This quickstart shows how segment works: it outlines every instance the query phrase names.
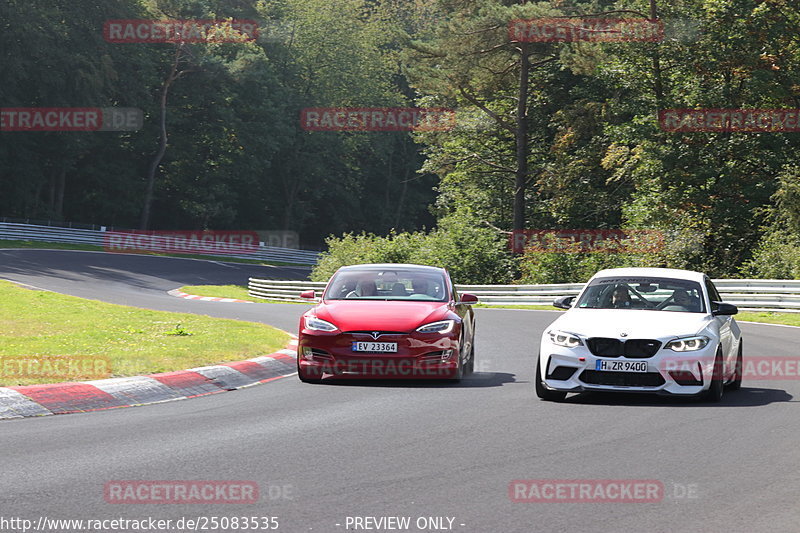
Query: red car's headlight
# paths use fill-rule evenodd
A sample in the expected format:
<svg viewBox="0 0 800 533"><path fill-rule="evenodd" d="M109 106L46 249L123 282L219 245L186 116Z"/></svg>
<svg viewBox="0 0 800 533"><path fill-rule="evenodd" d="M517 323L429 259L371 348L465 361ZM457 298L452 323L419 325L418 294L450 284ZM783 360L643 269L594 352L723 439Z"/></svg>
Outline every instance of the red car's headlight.
<svg viewBox="0 0 800 533"><path fill-rule="evenodd" d="M335 325L331 323L313 316L304 316L305 325L306 329L329 332L334 331L338 329Z"/></svg>
<svg viewBox="0 0 800 533"><path fill-rule="evenodd" d="M444 320L430 323L417 328L416 332L427 333L441 333L443 334L451 332L454 328L455 322L454 320Z"/></svg>

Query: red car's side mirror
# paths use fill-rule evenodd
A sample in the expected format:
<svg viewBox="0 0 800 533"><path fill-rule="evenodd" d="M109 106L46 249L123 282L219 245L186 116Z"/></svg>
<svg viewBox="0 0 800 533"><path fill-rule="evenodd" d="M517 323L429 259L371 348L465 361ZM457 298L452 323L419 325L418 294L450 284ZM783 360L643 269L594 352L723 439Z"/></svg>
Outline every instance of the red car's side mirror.
<svg viewBox="0 0 800 533"><path fill-rule="evenodd" d="M464 304L473 304L478 302L478 297L472 294L466 293L461 294L461 295L459 303Z"/></svg>
<svg viewBox="0 0 800 533"><path fill-rule="evenodd" d="M300 297L306 299L314 299L315 297L315 292L312 288L311 290L307 290L300 293Z"/></svg>

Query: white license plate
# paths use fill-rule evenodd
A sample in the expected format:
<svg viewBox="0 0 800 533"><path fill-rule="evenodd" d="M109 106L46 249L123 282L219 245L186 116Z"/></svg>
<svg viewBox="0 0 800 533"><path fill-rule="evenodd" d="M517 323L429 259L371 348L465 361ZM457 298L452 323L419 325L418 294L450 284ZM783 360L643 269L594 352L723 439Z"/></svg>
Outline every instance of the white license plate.
<svg viewBox="0 0 800 533"><path fill-rule="evenodd" d="M603 371L632 372L647 373L647 362L641 362L623 361L615 360L596 360L596 371Z"/></svg>
<svg viewBox="0 0 800 533"><path fill-rule="evenodd" d="M375 342L352 342L352 350L355 352L389 353L397 353L397 343Z"/></svg>

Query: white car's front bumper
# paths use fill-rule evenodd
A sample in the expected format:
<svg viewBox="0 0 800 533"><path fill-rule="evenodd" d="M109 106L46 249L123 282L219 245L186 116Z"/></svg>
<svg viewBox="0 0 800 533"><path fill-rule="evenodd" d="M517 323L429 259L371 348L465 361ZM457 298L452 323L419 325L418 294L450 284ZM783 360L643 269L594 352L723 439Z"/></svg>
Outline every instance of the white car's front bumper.
<svg viewBox="0 0 800 533"><path fill-rule="evenodd" d="M551 343L546 333L542 340L540 354L542 380L546 387L553 390L575 392L592 391L647 392L662 394L687 395L697 395L709 389L713 373L717 344L713 338L703 349L687 352L676 352L664 347L668 339L659 339L662 345L652 357L645 358L611 357L599 357L592 354L586 344L572 348L564 347ZM614 361L643 362L647 364L646 373L597 370L597 360Z"/></svg>

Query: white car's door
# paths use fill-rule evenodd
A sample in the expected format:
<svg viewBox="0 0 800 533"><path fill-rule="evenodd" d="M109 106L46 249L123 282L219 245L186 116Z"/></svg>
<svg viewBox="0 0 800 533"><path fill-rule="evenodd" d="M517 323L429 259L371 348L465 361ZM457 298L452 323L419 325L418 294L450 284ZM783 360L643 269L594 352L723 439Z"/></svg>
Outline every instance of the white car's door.
<svg viewBox="0 0 800 533"><path fill-rule="evenodd" d="M716 322L720 337L720 342L725 363L725 375L728 375L736 361L736 344L734 333L734 328L738 330L738 328L733 321L733 317L729 315L715 316L712 318ZM708 295L711 312L715 309L714 301L721 302L721 297L713 283L710 279L705 278L705 284Z"/></svg>

